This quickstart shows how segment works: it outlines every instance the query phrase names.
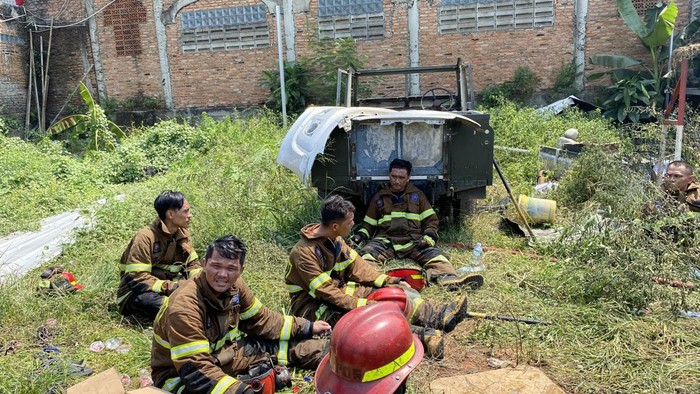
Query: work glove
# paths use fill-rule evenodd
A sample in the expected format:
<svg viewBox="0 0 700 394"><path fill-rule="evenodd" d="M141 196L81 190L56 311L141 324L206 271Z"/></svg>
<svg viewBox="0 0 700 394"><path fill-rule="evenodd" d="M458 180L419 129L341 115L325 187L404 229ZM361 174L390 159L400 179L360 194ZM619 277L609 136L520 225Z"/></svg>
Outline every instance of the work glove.
<svg viewBox="0 0 700 394"><path fill-rule="evenodd" d="M222 349L215 355L218 365L223 368L229 366L233 361L236 354L236 347L230 346Z"/></svg>
<svg viewBox="0 0 700 394"><path fill-rule="evenodd" d="M435 242L432 237L431 237L427 235L423 235L423 236L417 243L417 249L421 250L429 247L433 247L435 244Z"/></svg>

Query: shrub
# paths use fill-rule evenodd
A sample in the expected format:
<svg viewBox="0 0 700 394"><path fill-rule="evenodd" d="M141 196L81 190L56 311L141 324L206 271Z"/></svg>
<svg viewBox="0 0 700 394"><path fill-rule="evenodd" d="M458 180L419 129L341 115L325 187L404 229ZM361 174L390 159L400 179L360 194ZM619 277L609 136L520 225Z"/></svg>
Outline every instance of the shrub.
<svg viewBox="0 0 700 394"><path fill-rule="evenodd" d="M497 106L502 104L504 99L516 102L520 104L526 103L536 91L540 83L540 78L527 67L522 66L515 70L513 79L500 84L487 87L481 93L481 104L487 107Z"/></svg>

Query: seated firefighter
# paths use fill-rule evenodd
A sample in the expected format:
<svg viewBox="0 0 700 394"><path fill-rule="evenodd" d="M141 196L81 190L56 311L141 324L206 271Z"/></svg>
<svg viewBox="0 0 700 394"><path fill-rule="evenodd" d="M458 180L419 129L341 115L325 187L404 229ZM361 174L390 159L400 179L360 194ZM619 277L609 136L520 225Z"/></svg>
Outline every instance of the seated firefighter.
<svg viewBox="0 0 700 394"><path fill-rule="evenodd" d="M189 203L181 192L173 191L164 191L158 195L153 204L159 217L151 225L140 230L132 239L121 257L120 272L121 277L117 297L120 313L126 316L134 314L153 321L165 297L170 295L177 287L179 279L188 279L200 271L199 258L193 246L188 228L192 217Z"/></svg>
<svg viewBox="0 0 700 394"><path fill-rule="evenodd" d="M692 212L700 212L700 183L697 182L693 174L693 167L685 161L680 160L669 163L663 179L663 188L666 193L675 200L682 209L686 209Z"/></svg>
<svg viewBox="0 0 700 394"><path fill-rule="evenodd" d="M479 275L470 275L459 277L455 269L450 262L449 255L435 246L438 236L439 220L425 194L410 182L412 164L406 160L396 159L390 163L389 187L381 190L371 199L362 226L351 239L359 245L367 241L360 253L365 260L381 264L392 258L409 258L415 261L425 269L429 281L453 288L464 285L476 288L483 284L483 278Z"/></svg>
<svg viewBox="0 0 700 394"><path fill-rule="evenodd" d="M307 369L315 369L327 351L328 339L311 339L314 334L324 335L330 332L330 325L323 321L312 322L302 318L282 315L267 308L257 299L241 276L245 266L246 244L235 236L229 235L215 240L208 248L202 264L203 272L191 281L186 281L164 303L155 320L151 357L152 374L155 385L171 392L245 394L252 394L259 391L260 375L253 371L278 373L281 369L272 365L292 365ZM263 383L265 392L273 392L275 379L273 374L272 382ZM268 365L269 368L261 369L260 365Z"/></svg>
<svg viewBox="0 0 700 394"><path fill-rule="evenodd" d="M340 196L334 195L325 200L321 208L321 222L307 225L301 231L301 238L292 249L285 279L291 298L291 313L312 320L324 320L333 325L348 311L376 301L392 301L400 304L408 321L414 325L410 328L422 338L428 356L441 358L443 346L441 330L449 333L465 318L467 305L466 297L462 296L450 303L437 305L425 300L402 279L382 274L371 264L366 261L344 242L343 237L349 235L354 223L354 205Z"/></svg>

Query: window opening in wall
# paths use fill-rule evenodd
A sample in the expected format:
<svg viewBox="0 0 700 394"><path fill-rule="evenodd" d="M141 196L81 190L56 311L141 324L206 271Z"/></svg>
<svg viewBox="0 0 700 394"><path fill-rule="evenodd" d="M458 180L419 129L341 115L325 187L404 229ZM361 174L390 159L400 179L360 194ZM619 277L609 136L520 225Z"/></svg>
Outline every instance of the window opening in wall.
<svg viewBox="0 0 700 394"><path fill-rule="evenodd" d="M352 37L358 39L371 39L384 37L384 25L383 0L319 0L319 36L321 39L328 38L333 39L345 37Z"/></svg>
<svg viewBox="0 0 700 394"><path fill-rule="evenodd" d="M554 26L554 0L442 0L438 9L438 26L440 34L459 33L471 33L483 31L508 30L541 27Z"/></svg>
<svg viewBox="0 0 700 394"><path fill-rule="evenodd" d="M266 7L262 5L255 5L227 8L219 8L181 13L181 21L182 35L181 40L183 52L188 53L195 52L261 48L270 46L269 30L266 13Z"/></svg>
<svg viewBox="0 0 700 394"><path fill-rule="evenodd" d="M7 43L11 44L24 45L25 42L23 38L18 36L6 34L0 34L0 43Z"/></svg>
<svg viewBox="0 0 700 394"><path fill-rule="evenodd" d="M146 23L146 9L140 0L117 0L104 10L105 25L113 27L117 56L131 56L140 55L142 51L140 36L139 23Z"/></svg>
<svg viewBox="0 0 700 394"><path fill-rule="evenodd" d="M661 2L658 0L632 0L632 2L640 17L644 18L646 11L647 10L651 8L656 8L657 4Z"/></svg>

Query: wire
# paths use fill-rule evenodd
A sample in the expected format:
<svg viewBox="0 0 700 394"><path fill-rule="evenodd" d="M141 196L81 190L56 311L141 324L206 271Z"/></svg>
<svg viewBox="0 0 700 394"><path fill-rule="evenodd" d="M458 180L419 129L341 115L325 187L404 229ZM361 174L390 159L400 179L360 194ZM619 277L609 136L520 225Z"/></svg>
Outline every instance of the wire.
<svg viewBox="0 0 700 394"><path fill-rule="evenodd" d="M117 0L110 0L109 2L89 16L86 17L78 21L62 25L53 25L53 27L49 25L44 25L34 24L35 29L37 29L36 32L40 32L47 31L51 28L56 29L62 28L69 27L81 24L101 12L107 7ZM43 30L38 30L38 28L50 28Z"/></svg>

